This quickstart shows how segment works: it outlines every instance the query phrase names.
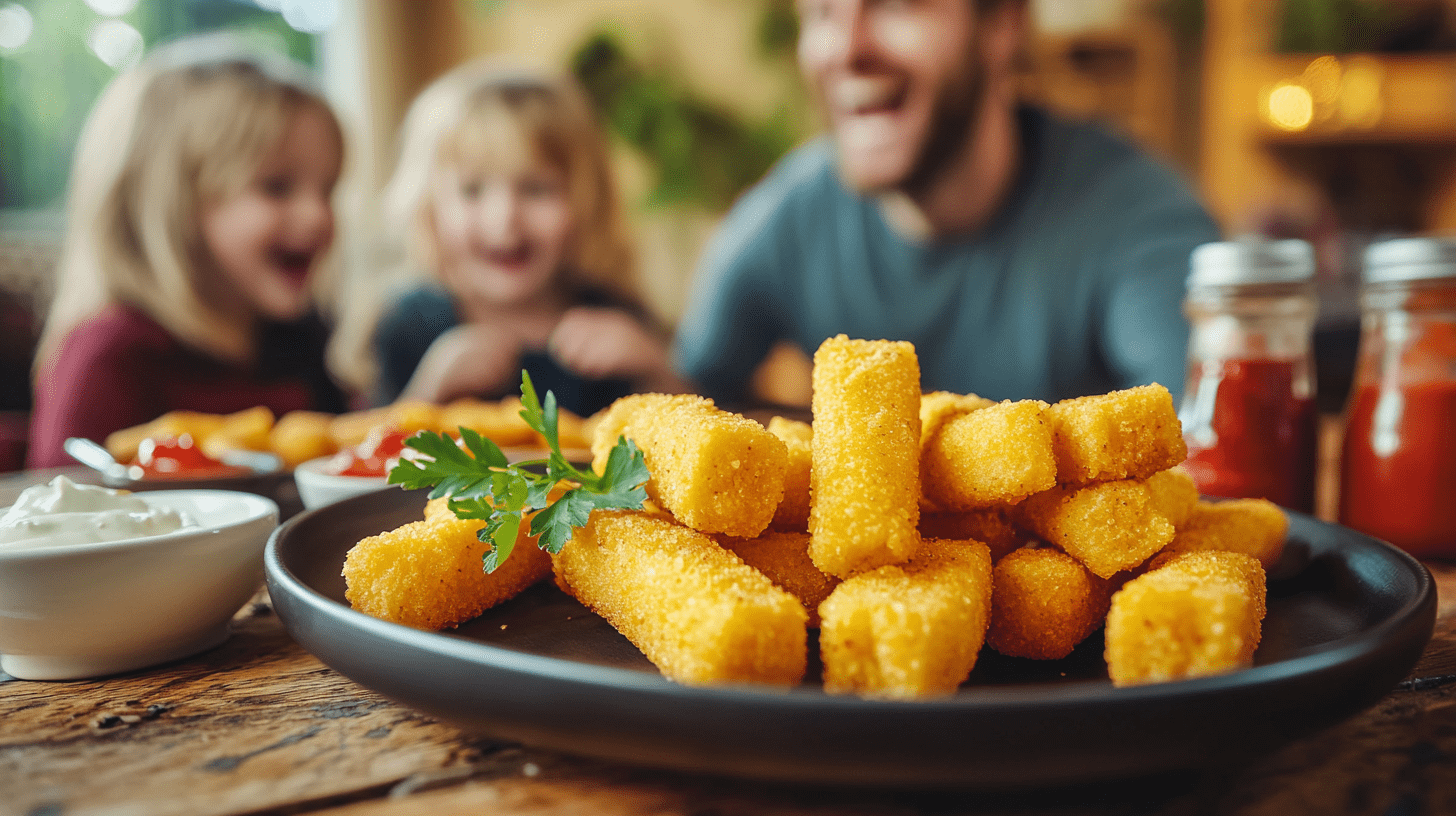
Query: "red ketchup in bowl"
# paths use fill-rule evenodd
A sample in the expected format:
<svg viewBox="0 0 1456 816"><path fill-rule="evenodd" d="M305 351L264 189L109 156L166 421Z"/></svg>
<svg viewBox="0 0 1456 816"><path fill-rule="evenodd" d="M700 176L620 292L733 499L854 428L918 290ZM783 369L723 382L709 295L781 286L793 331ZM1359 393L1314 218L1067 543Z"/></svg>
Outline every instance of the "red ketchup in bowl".
<svg viewBox="0 0 1456 816"><path fill-rule="evenodd" d="M183 434L174 438L147 438L140 443L136 457L129 464L129 472L134 478L149 479L194 479L235 477L251 474L248 468L224 464L204 454L195 444L190 434Z"/></svg>
<svg viewBox="0 0 1456 816"><path fill-rule="evenodd" d="M334 475L368 477L384 477L397 463L406 449L403 442L414 434L397 428L373 430L364 441L355 447L340 452L332 459L324 470Z"/></svg>

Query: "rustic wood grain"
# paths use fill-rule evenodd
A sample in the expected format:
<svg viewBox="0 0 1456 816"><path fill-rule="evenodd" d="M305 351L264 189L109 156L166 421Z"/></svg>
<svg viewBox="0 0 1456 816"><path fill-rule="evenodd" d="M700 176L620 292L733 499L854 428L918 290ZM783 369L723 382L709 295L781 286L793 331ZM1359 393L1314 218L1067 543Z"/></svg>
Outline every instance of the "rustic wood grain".
<svg viewBox="0 0 1456 816"><path fill-rule="evenodd" d="M1213 812L1257 816L1456 812L1456 567L1431 565L1440 589L1441 617L1436 636L1408 683L1359 716L1244 767L1083 789L1000 796L847 791L776 786L631 768L472 738L363 689L325 667L291 641L265 604L255 604L239 616L235 636L216 650L169 667L99 681L70 683L0 682L0 812L41 816L68 814L318 814L369 816L408 814L683 814L810 816L970 815L1093 816L1129 813L1180 816Z"/></svg>

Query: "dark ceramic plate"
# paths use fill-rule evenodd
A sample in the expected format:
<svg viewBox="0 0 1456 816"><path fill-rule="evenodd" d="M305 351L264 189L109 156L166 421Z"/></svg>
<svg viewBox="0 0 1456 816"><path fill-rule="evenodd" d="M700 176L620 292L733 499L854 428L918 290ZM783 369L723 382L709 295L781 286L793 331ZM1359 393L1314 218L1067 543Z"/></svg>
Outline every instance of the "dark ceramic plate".
<svg viewBox="0 0 1456 816"><path fill-rule="evenodd" d="M1414 666L1432 632L1436 602L1431 577L1419 563L1394 548L1341 527L1293 514L1286 560L1272 573L1264 638L1251 669L1213 678L1121 689L1109 685L1097 635L1060 662L1007 659L985 649L970 680L953 697L923 702L872 701L823 694L814 664L804 685L784 692L745 686L692 688L671 683L610 626L546 582L447 634L417 631L354 612L343 600L343 555L358 539L421 517L424 494L387 489L302 514L276 531L265 554L268 583L278 614L292 635L324 662L362 685L466 730L564 751L659 767L807 783L996 789L1077 783L1199 767L1255 754L1351 716L1387 693Z"/></svg>

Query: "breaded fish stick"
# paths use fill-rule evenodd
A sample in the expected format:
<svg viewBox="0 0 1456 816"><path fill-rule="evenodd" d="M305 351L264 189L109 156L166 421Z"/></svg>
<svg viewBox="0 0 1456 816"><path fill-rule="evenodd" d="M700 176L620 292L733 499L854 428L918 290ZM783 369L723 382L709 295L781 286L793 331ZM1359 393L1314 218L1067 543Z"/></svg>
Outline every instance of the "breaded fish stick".
<svg viewBox="0 0 1456 816"><path fill-rule="evenodd" d="M954 540L975 540L987 544L994 564L1006 555L1037 540L1035 535L1016 526L1010 509L1004 505L974 510L954 512L921 512L919 530L922 538L936 538Z"/></svg>
<svg viewBox="0 0 1456 816"><path fill-rule="evenodd" d="M551 558L537 547L535 539L524 534L529 527L525 524L510 557L493 573L485 574L481 560L487 546L475 537L484 521L457 519L447 509L390 531L363 539L347 553L343 571L347 586L345 596L354 608L369 615L416 628L434 630L455 626L516 595L551 571Z"/></svg>
<svg viewBox="0 0 1456 816"><path fill-rule="evenodd" d="M1035 399L997 404L960 415L945 421L939 431L927 440L921 454L921 480L926 497L937 506L951 510L964 510L1017 502L1033 494L1055 487L1057 483L1057 467L1050 428L1042 417L1048 404Z"/></svg>
<svg viewBox="0 0 1456 816"><path fill-rule="evenodd" d="M717 539L722 546L740 557L745 563L761 572L777 586L792 594L805 608L809 615L808 625L815 628L820 625L817 609L839 583L839 579L825 574L814 566L807 552L809 535L802 532L768 532L756 538L748 539L725 537Z"/></svg>
<svg viewBox="0 0 1456 816"><path fill-rule="evenodd" d="M812 438L812 427L807 423L774 416L769 421L767 429L785 443L787 455L784 485L784 497L776 511L770 526L776 530L802 532L807 530L810 501L810 482Z"/></svg>
<svg viewBox="0 0 1456 816"><path fill-rule="evenodd" d="M841 577L910 559L918 548L920 407L919 366L912 344L905 342L851 340L841 335L824 341L814 355L812 408L814 417L811 481L812 502L809 521L811 558L823 572Z"/></svg>
<svg viewBox="0 0 1456 816"><path fill-rule="evenodd" d="M887 566L844 580L820 606L821 624L820 642L826 692L852 693L867 697L912 698L952 694L971 672L977 660L991 612L992 594L990 556L985 544L928 539L908 564Z"/></svg>
<svg viewBox="0 0 1456 816"><path fill-rule="evenodd" d="M592 446L594 465L600 472L620 434L632 440L641 449L651 477L646 485L647 495L685 525L702 532L753 538L767 528L783 498L787 453L784 443L761 425L745 417L717 409L711 400L691 395L644 394L619 399L597 425Z"/></svg>
<svg viewBox="0 0 1456 816"><path fill-rule="evenodd" d="M1104 394L1060 401L1048 409L1046 416L1052 430L1058 469L1058 481L1063 485L1081 485L1120 479L1142 479L1182 463L1188 454L1171 394L1161 385L1153 384Z"/></svg>
<svg viewBox="0 0 1456 816"><path fill-rule="evenodd" d="M1017 521L1079 560L1099 577L1110 578L1117 572L1139 565L1165 547L1174 538L1173 524L1155 511L1147 486L1141 481L1122 480L1073 489L1057 488L1031 497L1017 507Z"/></svg>
<svg viewBox="0 0 1456 816"><path fill-rule="evenodd" d="M1179 466L1168 470L1160 471L1145 479L1155 510L1169 520L1177 529L1181 529L1187 522L1199 503L1200 495L1197 487L1191 476Z"/></svg>
<svg viewBox="0 0 1456 816"><path fill-rule="evenodd" d="M554 558L558 584L616 628L645 654L670 680L695 685L722 682L748 682L790 686L800 681L806 668L807 612L793 596L775 586L769 579L705 535L665 519L631 511L597 511Z"/></svg>
<svg viewBox="0 0 1456 816"><path fill-rule="evenodd" d="M1239 553L1203 552L1177 555L1158 568L1128 582L1113 596L1106 624L1106 657L1110 678L1118 686L1175 680L1224 673L1248 666L1261 637L1261 625L1266 609L1265 573L1254 558Z"/></svg>
<svg viewBox="0 0 1456 816"><path fill-rule="evenodd" d="M1174 553L1205 551L1236 552L1254 556L1265 570L1272 569L1280 560L1287 535L1288 519L1278 506L1266 499L1237 499L1217 502L1198 502L1165 551Z"/></svg>
<svg viewBox="0 0 1456 816"><path fill-rule="evenodd" d="M993 570L993 609L986 643L1004 655L1051 661L1065 657L1081 642L1103 624L1109 607L1111 591L1108 582L1090 573L1080 562L1058 550L1047 548L1024 548L1011 553L997 562Z"/></svg>

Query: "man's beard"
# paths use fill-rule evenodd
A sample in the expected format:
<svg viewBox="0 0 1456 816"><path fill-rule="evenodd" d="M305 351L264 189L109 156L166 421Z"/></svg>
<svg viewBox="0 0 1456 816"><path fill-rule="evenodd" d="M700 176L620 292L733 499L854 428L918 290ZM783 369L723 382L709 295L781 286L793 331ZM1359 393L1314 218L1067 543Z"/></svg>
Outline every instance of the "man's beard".
<svg viewBox="0 0 1456 816"><path fill-rule="evenodd" d="M986 71L973 57L968 60L960 73L959 81L943 86L934 103L926 136L908 173L894 188L914 199L925 195L943 175L944 171L973 150L977 138L976 131L986 100Z"/></svg>

